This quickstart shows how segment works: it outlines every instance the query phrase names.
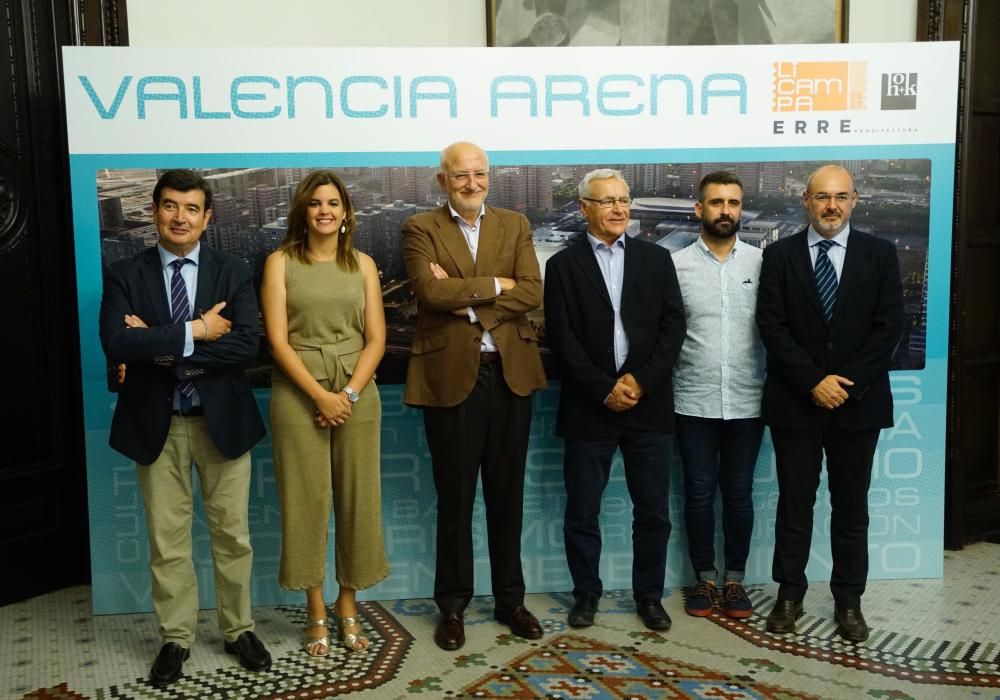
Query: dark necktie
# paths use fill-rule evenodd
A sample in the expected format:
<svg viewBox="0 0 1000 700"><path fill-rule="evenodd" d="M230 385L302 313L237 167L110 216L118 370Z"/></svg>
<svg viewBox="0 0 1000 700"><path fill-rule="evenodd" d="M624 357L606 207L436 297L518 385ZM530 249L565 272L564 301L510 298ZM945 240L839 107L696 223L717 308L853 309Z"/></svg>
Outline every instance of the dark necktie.
<svg viewBox="0 0 1000 700"><path fill-rule="evenodd" d="M836 301L838 283L835 269L828 255L829 248L835 244L832 240L822 240L817 245L817 253L814 270L815 274L818 294L825 318L829 322L832 317L833 308Z"/></svg>
<svg viewBox="0 0 1000 700"><path fill-rule="evenodd" d="M187 288L181 272L182 266L193 261L184 258L179 258L169 263L173 269L170 292L171 306L171 318L174 323L182 323L192 319ZM182 380L177 384L177 389L180 395L180 408L182 412L187 412L192 406L191 398L196 390L192 380Z"/></svg>

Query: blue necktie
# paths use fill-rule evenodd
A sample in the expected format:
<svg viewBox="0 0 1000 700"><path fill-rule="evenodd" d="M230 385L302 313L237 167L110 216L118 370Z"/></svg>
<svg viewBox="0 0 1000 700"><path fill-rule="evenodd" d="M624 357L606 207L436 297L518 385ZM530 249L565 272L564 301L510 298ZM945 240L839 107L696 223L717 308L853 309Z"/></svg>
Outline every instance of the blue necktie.
<svg viewBox="0 0 1000 700"><path fill-rule="evenodd" d="M181 272L182 266L193 261L184 258L179 258L169 263L173 269L170 292L171 304L171 318L174 323L182 323L191 320L191 312L187 288ZM180 402L180 408L182 412L187 412L192 406L191 398L195 392L194 383L190 380L181 380L177 386Z"/></svg>
<svg viewBox="0 0 1000 700"><path fill-rule="evenodd" d="M827 322L831 321L834 304L836 300L838 285L836 271L828 255L829 248L835 244L832 240L822 240L817 245L817 253L814 270L820 302Z"/></svg>

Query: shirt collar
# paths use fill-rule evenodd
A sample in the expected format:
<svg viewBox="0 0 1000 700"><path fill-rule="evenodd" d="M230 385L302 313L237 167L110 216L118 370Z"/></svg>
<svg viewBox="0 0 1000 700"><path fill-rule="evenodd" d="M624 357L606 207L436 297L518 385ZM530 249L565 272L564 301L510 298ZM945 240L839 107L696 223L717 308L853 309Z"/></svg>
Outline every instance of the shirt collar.
<svg viewBox="0 0 1000 700"><path fill-rule="evenodd" d="M157 248L161 262L161 264L164 269L172 262L180 257L167 250L158 243ZM192 262L197 266L200 258L200 240L195 246L184 258Z"/></svg>
<svg viewBox="0 0 1000 700"><path fill-rule="evenodd" d="M461 224L475 228L479 225L485 213L485 203L481 204L480 211L476 219L475 224L470 224L462 218L460 214L454 209L449 200L448 207L452 218L457 220Z"/></svg>
<svg viewBox="0 0 1000 700"><path fill-rule="evenodd" d="M702 254L712 258L713 260L721 262L716 257L713 251L709 249L702 236L700 235L695 239L695 243ZM727 259L738 257L738 251L743 243L736 235L733 247L731 249Z"/></svg>
<svg viewBox="0 0 1000 700"><path fill-rule="evenodd" d="M846 249L850 232L849 222L842 231L830 239L825 239L817 233L812 225L809 226L807 237L808 246L813 247L823 240L830 240Z"/></svg>
<svg viewBox="0 0 1000 700"><path fill-rule="evenodd" d="M625 250L625 240L628 236L624 233L622 234L609 246L599 239L591 234L588 229L587 237L592 249L596 252L599 248L604 247L610 248L615 247Z"/></svg>

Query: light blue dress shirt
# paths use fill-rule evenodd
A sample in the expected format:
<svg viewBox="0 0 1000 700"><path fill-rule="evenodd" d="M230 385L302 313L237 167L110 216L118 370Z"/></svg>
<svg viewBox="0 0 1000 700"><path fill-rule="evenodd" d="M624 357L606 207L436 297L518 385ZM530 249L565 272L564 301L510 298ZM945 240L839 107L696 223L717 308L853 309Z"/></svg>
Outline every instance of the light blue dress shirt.
<svg viewBox="0 0 1000 700"><path fill-rule="evenodd" d="M756 302L763 251L738 240L725 260L719 261L699 237L695 242L672 256L681 290L687 325L686 335L673 374L673 386L676 412L688 416L729 420L759 417L765 372L765 354L755 320Z"/></svg>
<svg viewBox="0 0 1000 700"><path fill-rule="evenodd" d="M595 256L597 263L611 300L614 316L614 327L613 342L616 366L617 371L621 369L627 357L629 349L629 341L621 317L621 301L625 255L625 243L626 235L622 234L609 246L588 232L587 237Z"/></svg>

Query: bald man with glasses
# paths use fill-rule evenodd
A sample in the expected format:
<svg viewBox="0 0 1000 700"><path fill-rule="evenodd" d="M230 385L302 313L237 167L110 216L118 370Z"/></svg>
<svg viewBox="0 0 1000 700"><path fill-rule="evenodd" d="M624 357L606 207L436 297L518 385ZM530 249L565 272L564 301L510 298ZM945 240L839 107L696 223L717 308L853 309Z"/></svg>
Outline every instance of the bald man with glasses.
<svg viewBox="0 0 1000 700"><path fill-rule="evenodd" d="M838 634L850 642L864 642L870 630L860 608L868 571L868 496L872 465L880 430L893 425L893 401L888 377L891 361L902 334L903 306L900 270L894 242L856 230L849 222L858 199L853 178L845 168L832 164L820 167L808 177L802 203L811 224L805 229L764 249L755 319L768 357L761 413L772 434L779 491L772 573L779 586L777 600L766 621L766 630L777 634L794 633L808 585L806 567L810 552L816 494L825 460L831 506L830 529L832 564L830 587L835 603L834 620Z"/></svg>
<svg viewBox="0 0 1000 700"><path fill-rule="evenodd" d="M440 648L454 651L465 644L464 611L474 592L472 517L478 477L482 476L496 619L521 638L536 639L542 637L541 623L523 606L525 587L520 557L524 474L531 420L531 393L546 385L535 330L525 315L541 302L541 278L528 220L519 213L485 205L490 180L487 154L473 143L458 142L443 150L437 180L449 200L442 207L410 217L403 225L405 262L419 307L405 389L405 404L421 407L438 497L436 568L434 597L442 615L433 637Z"/></svg>

